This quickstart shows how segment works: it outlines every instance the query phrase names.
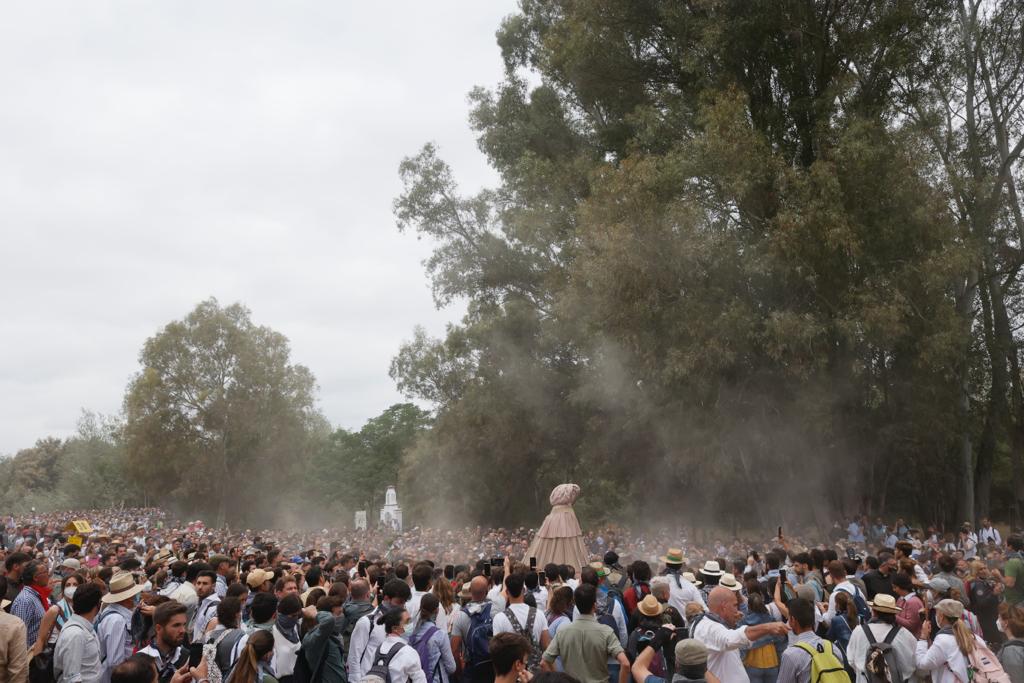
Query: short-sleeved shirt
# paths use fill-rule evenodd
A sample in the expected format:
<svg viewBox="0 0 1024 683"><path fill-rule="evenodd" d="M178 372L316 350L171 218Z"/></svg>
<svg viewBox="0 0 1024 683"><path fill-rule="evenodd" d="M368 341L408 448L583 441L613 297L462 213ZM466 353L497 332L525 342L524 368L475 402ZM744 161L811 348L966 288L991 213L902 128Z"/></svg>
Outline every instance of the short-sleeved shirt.
<svg viewBox="0 0 1024 683"><path fill-rule="evenodd" d="M1004 599L1007 603L1012 605L1024 601L1024 560L1018 555L1009 559L1004 566L1003 575L1007 577L1014 577L1015 581L1015 585L1011 588L1007 587L1004 591Z"/></svg>
<svg viewBox="0 0 1024 683"><path fill-rule="evenodd" d="M618 637L611 628L598 622L594 615L582 615L573 622L560 628L544 653L543 659L551 664L560 656L565 672L583 683L607 683L609 677L608 660L624 652Z"/></svg>
<svg viewBox="0 0 1024 683"><path fill-rule="evenodd" d="M534 621L530 640L538 646L541 642L542 637L548 626L544 612L540 609L531 607L523 603L509 605L507 609L513 613L521 629L525 630L529 619L529 613L532 608L535 612ZM506 632L517 632L505 612L497 612L493 618L493 631L495 635Z"/></svg>

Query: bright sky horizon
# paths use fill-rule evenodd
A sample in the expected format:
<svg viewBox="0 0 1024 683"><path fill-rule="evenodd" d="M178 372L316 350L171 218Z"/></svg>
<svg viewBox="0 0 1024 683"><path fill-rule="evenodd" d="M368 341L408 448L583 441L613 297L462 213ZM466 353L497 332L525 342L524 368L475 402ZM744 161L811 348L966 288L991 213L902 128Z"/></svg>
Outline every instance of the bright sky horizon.
<svg viewBox="0 0 1024 683"><path fill-rule="evenodd" d="M387 372L390 360L418 323L435 335L463 314L460 305L436 311L422 264L432 245L396 228L390 204L399 191L398 162L433 140L467 193L497 182L468 127L467 94L474 85L495 88L504 72L494 33L517 3L444 0L433 3L222 2L67 2L10 4L0 35L0 84L6 99L0 114L0 215L4 240L0 314L0 455L10 455L46 436L66 437L74 432L82 410L117 414L144 341L209 297L246 304L255 323L268 326L290 338L293 362L308 366L318 380L319 409L335 427L356 428L401 398Z"/></svg>

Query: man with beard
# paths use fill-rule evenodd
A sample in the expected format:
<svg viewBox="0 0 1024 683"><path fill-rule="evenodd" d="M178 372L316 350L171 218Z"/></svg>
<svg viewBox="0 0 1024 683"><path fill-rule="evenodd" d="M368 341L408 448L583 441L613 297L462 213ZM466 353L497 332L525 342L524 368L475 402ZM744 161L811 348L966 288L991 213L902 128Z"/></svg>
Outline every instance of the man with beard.
<svg viewBox="0 0 1024 683"><path fill-rule="evenodd" d="M155 638L151 644L138 652L153 658L157 668L159 683L169 683L177 670L181 668L187 663L189 654L187 649L183 647L186 631L188 609L182 604L172 600L158 605L154 611L153 618L155 629Z"/></svg>

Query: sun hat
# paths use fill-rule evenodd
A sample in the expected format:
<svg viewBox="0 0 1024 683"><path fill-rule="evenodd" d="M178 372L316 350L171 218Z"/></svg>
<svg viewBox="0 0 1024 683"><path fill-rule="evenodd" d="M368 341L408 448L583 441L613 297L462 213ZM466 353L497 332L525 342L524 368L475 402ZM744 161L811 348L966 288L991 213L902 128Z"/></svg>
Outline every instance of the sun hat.
<svg viewBox="0 0 1024 683"><path fill-rule="evenodd" d="M692 583L697 587L701 586L703 582L696 578L692 572L682 572L682 578Z"/></svg>
<svg viewBox="0 0 1024 683"><path fill-rule="evenodd" d="M0 599L0 610L4 610L10 605L12 601L5 599Z"/></svg>
<svg viewBox="0 0 1024 683"><path fill-rule="evenodd" d="M602 562L593 562L588 566L595 570L599 578L607 577L609 573L605 566Z"/></svg>
<svg viewBox="0 0 1024 683"><path fill-rule="evenodd" d="M471 582L466 582L462 584L462 586L459 595L461 599L467 600L471 598Z"/></svg>
<svg viewBox="0 0 1024 683"><path fill-rule="evenodd" d="M665 556L660 557L660 561L666 564L681 565L686 562L681 549L677 548L669 548Z"/></svg>
<svg viewBox="0 0 1024 683"><path fill-rule="evenodd" d="M958 619L962 617L964 608L962 603L959 600L945 599L940 601L936 604L935 608L938 613L942 614L948 618L953 618Z"/></svg>
<svg viewBox="0 0 1024 683"><path fill-rule="evenodd" d="M717 561L711 560L707 560L700 572L707 576L720 576L724 574Z"/></svg>
<svg viewBox="0 0 1024 683"><path fill-rule="evenodd" d="M675 648L675 661L677 666L691 666L703 664L707 662L708 652L706 646L701 642L692 638L688 638L679 641Z"/></svg>
<svg viewBox="0 0 1024 683"><path fill-rule="evenodd" d="M723 587L735 592L741 591L742 587L732 574L723 574L719 581L719 586Z"/></svg>
<svg viewBox="0 0 1024 683"><path fill-rule="evenodd" d="M896 605L896 600L894 596L882 593L877 593L873 600L868 602L869 607L877 612L893 614L901 613L902 609Z"/></svg>
<svg viewBox="0 0 1024 683"><path fill-rule="evenodd" d="M173 558L173 554L169 548L162 549L154 556L152 561L156 563L161 563Z"/></svg>
<svg viewBox="0 0 1024 683"><path fill-rule="evenodd" d="M133 597L143 590L143 586L136 583L133 574L126 572L117 572L111 578L109 584L109 591L107 595L103 596L102 601L105 604L112 604L120 602Z"/></svg>
<svg viewBox="0 0 1024 683"><path fill-rule="evenodd" d="M649 594L643 598L638 605L638 609L641 614L650 617L655 617L661 615L664 611L664 606L659 602L655 596Z"/></svg>
<svg viewBox="0 0 1024 683"><path fill-rule="evenodd" d="M275 573L258 568L256 568L249 572L246 581L250 588L255 589L273 578L274 574Z"/></svg>

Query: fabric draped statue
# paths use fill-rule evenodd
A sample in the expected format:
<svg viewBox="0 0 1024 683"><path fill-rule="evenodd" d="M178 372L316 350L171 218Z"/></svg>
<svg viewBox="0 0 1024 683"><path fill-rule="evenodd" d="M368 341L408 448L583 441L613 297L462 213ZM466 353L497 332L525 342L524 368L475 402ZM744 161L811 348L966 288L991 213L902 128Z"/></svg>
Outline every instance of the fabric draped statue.
<svg viewBox="0 0 1024 683"><path fill-rule="evenodd" d="M582 531L572 506L580 494L580 487L575 484L563 484L554 488L549 498L552 508L537 533L528 552L528 557L536 557L539 571L548 563L563 564L575 567L578 574L587 563L587 552L584 544Z"/></svg>

